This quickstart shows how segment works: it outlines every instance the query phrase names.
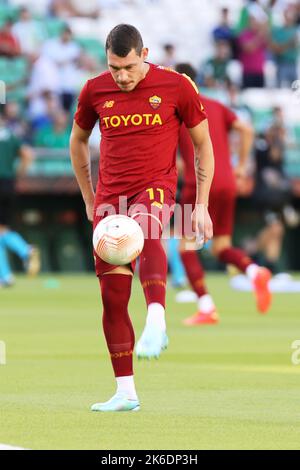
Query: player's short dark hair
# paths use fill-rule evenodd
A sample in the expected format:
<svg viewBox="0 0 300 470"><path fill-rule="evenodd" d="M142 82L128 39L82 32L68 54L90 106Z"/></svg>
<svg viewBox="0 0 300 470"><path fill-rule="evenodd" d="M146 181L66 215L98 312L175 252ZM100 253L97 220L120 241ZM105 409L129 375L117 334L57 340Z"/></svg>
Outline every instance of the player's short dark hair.
<svg viewBox="0 0 300 470"><path fill-rule="evenodd" d="M183 73L188 76L194 81L196 80L197 74L197 73L195 69L191 64L187 63L180 63L175 66L175 70L179 73L183 74Z"/></svg>
<svg viewBox="0 0 300 470"><path fill-rule="evenodd" d="M140 33L134 26L127 24L119 24L113 28L107 36L105 48L106 48L106 52L109 50L114 54L120 57L126 57L133 48L140 57L143 47L143 41Z"/></svg>

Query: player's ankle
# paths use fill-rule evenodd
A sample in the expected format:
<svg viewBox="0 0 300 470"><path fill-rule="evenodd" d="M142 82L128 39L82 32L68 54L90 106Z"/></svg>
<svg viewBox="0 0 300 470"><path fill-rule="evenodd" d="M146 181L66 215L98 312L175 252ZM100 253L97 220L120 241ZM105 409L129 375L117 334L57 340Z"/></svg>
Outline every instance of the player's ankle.
<svg viewBox="0 0 300 470"><path fill-rule="evenodd" d="M116 377L117 387L117 393L126 395L127 398L132 400L136 400L138 399L135 387L134 378L133 374L132 376L128 376Z"/></svg>
<svg viewBox="0 0 300 470"><path fill-rule="evenodd" d="M211 313L215 308L215 306L214 302L212 298L209 294L206 294L198 298L198 308L202 313L207 314Z"/></svg>
<svg viewBox="0 0 300 470"><path fill-rule="evenodd" d="M166 331L165 310L165 308L161 304L157 302L153 302L148 305L148 312L146 322L146 326L155 326L159 327L162 331Z"/></svg>

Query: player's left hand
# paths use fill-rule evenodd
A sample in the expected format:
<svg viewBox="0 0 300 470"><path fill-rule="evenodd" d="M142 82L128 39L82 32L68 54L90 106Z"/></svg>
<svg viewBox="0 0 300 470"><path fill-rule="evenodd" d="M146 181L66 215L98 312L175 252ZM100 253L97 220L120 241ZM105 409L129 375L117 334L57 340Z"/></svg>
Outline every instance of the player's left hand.
<svg viewBox="0 0 300 470"><path fill-rule="evenodd" d="M199 248L200 248L208 241L213 238L213 226L208 210L207 206L203 204L196 204L194 210L192 214L192 227L193 231L196 235L196 241Z"/></svg>

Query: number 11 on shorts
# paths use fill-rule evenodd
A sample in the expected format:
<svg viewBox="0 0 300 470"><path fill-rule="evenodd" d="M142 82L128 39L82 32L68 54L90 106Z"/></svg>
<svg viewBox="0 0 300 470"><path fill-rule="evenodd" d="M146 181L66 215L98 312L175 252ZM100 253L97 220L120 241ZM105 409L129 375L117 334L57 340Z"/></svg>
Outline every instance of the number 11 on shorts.
<svg viewBox="0 0 300 470"><path fill-rule="evenodd" d="M150 188L149 188L145 191L147 191L149 195L150 201L154 201L150 204L153 205L157 207L162 208L162 206L164 202L164 190L160 188L154 188L156 189ZM157 195L158 197L159 198L154 197ZM159 194L157 194L155 195L155 192Z"/></svg>

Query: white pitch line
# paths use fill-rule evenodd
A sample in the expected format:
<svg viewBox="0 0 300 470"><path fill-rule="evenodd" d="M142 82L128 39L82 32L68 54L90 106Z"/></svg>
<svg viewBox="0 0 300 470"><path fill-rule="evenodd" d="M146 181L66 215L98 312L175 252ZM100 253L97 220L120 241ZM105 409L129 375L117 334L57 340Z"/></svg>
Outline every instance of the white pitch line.
<svg viewBox="0 0 300 470"><path fill-rule="evenodd" d="M13 446L5 444L0 443L0 450L27 450L27 449L20 447Z"/></svg>

